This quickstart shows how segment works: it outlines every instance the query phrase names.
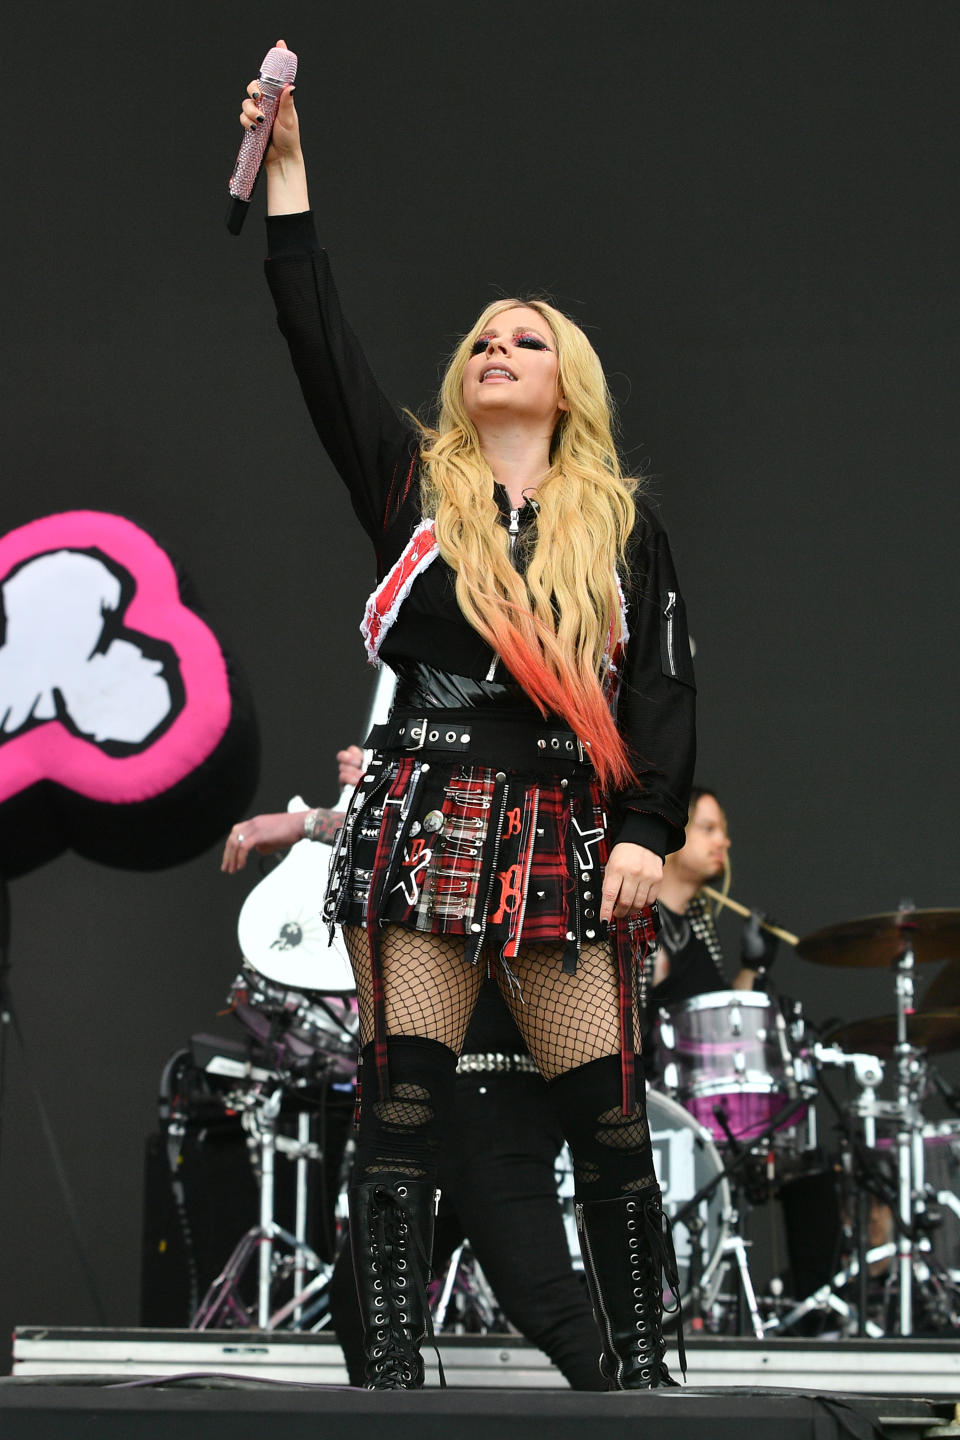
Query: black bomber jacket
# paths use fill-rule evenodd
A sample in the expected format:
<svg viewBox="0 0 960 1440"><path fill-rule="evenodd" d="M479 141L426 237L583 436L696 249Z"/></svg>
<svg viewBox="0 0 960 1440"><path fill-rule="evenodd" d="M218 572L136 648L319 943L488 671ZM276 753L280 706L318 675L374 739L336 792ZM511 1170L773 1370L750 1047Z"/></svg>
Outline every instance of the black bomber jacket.
<svg viewBox="0 0 960 1440"><path fill-rule="evenodd" d="M400 557L420 519L419 436L414 423L384 396L353 333L342 314L326 254L317 243L312 212L268 219L267 276L300 385L317 433L348 490L355 511L374 548L378 581ZM695 752L695 684L684 608L665 531L649 511L639 504L622 579L630 633L616 715L639 784L608 796L611 843L628 840L662 855L683 846ZM382 646L381 655L386 664L411 657L452 673L482 679L489 675L494 653L461 614L455 597L453 572L440 557L417 578ZM535 507L526 505L516 518L522 527L535 524ZM496 495L505 524L511 512L505 492L497 485Z"/></svg>

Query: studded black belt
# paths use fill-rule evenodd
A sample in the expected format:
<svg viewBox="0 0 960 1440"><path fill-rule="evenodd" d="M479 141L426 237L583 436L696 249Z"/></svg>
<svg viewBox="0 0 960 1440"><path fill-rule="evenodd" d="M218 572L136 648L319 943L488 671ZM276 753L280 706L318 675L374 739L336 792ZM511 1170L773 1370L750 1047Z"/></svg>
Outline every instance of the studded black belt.
<svg viewBox="0 0 960 1440"><path fill-rule="evenodd" d="M553 729L523 721L478 717L474 719L453 718L440 712L431 714L417 716L405 715L391 717L385 724L374 726L366 740L367 746L380 751L451 753L470 757L480 754L496 756L497 763L509 768L521 768L526 764L541 764L554 762L587 767L591 764L588 747L569 729Z"/></svg>
<svg viewBox="0 0 960 1440"><path fill-rule="evenodd" d="M487 1052L463 1054L458 1058L457 1069L458 1074L519 1072L526 1073L539 1073L536 1063L529 1054Z"/></svg>

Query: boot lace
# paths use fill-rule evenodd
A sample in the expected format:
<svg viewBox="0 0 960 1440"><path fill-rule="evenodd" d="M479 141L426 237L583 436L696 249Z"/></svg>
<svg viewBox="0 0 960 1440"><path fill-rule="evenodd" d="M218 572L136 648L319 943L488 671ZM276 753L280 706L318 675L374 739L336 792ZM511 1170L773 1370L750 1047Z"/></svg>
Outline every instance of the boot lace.
<svg viewBox="0 0 960 1440"><path fill-rule="evenodd" d="M419 1351L420 1337L414 1333L414 1323L407 1310L407 1293L412 1290L428 1338L437 1357L441 1388L446 1388L445 1374L436 1341L426 1285L430 1264L419 1228L406 1201L407 1187L376 1186L372 1208L374 1251L381 1258L377 1261L379 1292L386 1313L383 1324L377 1326L370 1356L371 1384L383 1389L403 1389L422 1379L422 1362Z"/></svg>

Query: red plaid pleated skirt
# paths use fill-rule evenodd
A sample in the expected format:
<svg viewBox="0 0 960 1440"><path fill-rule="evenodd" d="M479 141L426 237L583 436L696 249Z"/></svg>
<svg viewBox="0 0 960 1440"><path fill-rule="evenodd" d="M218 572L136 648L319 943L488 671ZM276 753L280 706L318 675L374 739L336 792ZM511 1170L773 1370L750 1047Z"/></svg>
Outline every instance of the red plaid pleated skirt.
<svg viewBox="0 0 960 1440"><path fill-rule="evenodd" d="M368 935L374 1006L376 1063L382 1094L387 1090L385 1030L378 936L381 925L396 924L423 932L463 935L465 963L509 964L524 943L556 943L564 970L574 974L580 947L608 937L619 976L624 1108L628 1114L635 1108L633 1011L645 956L656 935L650 910L601 928L599 917L603 871L609 853L606 817L596 777L589 766L570 767L570 774L501 771L444 757L377 753L350 805L332 862L324 912L328 922L364 928Z"/></svg>

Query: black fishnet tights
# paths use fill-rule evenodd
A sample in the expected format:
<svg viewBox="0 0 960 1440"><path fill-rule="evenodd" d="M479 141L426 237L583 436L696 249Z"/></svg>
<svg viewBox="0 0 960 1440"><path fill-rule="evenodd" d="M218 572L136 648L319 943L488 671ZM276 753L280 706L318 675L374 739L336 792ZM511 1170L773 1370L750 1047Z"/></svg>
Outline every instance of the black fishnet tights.
<svg viewBox="0 0 960 1440"><path fill-rule="evenodd" d="M497 968L497 979L507 1004L544 1078L548 1080L600 1057L619 1054L621 1048L618 971L609 943L582 946L575 975L565 974L561 966L562 948L555 944L537 944L522 946L517 957L509 963L518 985L512 987L501 966ZM638 1038L635 1034L635 1045L639 1053Z"/></svg>
<svg viewBox="0 0 960 1440"><path fill-rule="evenodd" d="M510 966L517 983L512 985L501 964L495 967L496 977L507 1004L545 1080L601 1057L620 1054L619 987L616 965L609 944L584 945L575 976L564 973L561 966L562 947L556 944L523 945ZM464 962L464 937L424 933L387 925L379 933L388 1035L420 1036L437 1040L459 1055L485 971ZM356 976L361 1044L373 1039L373 1006L367 933L358 927L345 927L343 933ZM639 1054L639 1035L635 1035L635 1046Z"/></svg>
<svg viewBox="0 0 960 1440"><path fill-rule="evenodd" d="M553 1100L574 1157L578 1194L585 1199L604 1199L638 1190L655 1179L641 1076L634 1114L623 1116L620 1107L620 1050L619 979L609 945L584 946L575 976L563 973L561 946L525 945L511 964L513 982L500 964L495 970L503 996L544 1078L552 1082ZM356 1167L362 1175L430 1176L446 1117L436 1113L452 1103L454 1055L460 1053L485 970L465 963L463 937L426 934L388 925L379 934L385 1001L392 1097L384 1103L365 1087ZM344 936L355 970L362 1042L369 1047L364 1056L372 1065L373 1003L367 934L358 927L345 927ZM449 1062L449 1076L442 1075L444 1054ZM440 1069L428 1085L431 1063Z"/></svg>
<svg viewBox="0 0 960 1440"><path fill-rule="evenodd" d="M436 1040L457 1054L462 1050L465 1032L475 1007L483 977L482 966L474 967L464 961L464 937L423 933L390 924L379 931L378 939L383 973L387 1035L421 1037ZM359 927L348 926L342 930L356 979L361 1045L372 1041L374 1033L372 985L367 932Z"/></svg>

